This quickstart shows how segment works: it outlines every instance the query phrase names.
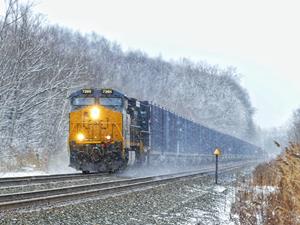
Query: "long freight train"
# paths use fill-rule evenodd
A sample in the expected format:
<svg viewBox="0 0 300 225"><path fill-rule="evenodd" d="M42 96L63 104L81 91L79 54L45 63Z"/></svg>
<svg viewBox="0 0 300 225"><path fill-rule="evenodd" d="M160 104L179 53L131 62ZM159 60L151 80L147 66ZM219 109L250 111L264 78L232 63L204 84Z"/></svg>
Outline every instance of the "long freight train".
<svg viewBox="0 0 300 225"><path fill-rule="evenodd" d="M199 163L201 160L207 162L206 156L211 156L213 149L217 147L223 149L223 155L229 160L236 160L254 157L261 152L260 148L237 138L216 131L184 118L157 105L151 104L147 101L138 101L137 99L131 98L113 89L82 89L71 94L70 98L72 109L69 120L69 136L70 166L85 173L92 171L107 171L112 172L123 168L130 164L143 164L144 162L156 157L170 158L174 157L179 158L186 158L191 162Z"/></svg>

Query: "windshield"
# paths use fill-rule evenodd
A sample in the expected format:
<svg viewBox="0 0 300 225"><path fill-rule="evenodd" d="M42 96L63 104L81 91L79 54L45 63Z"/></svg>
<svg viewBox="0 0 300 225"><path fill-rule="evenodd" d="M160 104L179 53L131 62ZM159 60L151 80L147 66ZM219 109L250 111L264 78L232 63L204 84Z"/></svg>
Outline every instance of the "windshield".
<svg viewBox="0 0 300 225"><path fill-rule="evenodd" d="M104 106L121 106L122 104L122 99L120 98L100 98L100 104Z"/></svg>
<svg viewBox="0 0 300 225"><path fill-rule="evenodd" d="M84 106L91 105L95 104L96 100L95 102L95 98L90 97L86 98L80 97L78 98L74 98L72 102L73 105L76 106Z"/></svg>

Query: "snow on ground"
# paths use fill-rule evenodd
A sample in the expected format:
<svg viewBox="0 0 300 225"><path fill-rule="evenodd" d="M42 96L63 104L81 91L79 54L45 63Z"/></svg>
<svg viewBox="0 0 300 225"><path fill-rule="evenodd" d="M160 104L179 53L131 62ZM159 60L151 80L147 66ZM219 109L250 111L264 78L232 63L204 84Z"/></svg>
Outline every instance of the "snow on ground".
<svg viewBox="0 0 300 225"><path fill-rule="evenodd" d="M33 176L49 175L58 174L75 173L79 173L79 171L77 171L71 168L57 169L52 168L47 171L37 170L36 168L32 167L22 167L17 171L5 172L1 172L0 170L0 178L12 177L16 177Z"/></svg>
<svg viewBox="0 0 300 225"><path fill-rule="evenodd" d="M214 191L217 192L221 193L225 191L227 189L225 187L217 185L217 186L214 187Z"/></svg>
<svg viewBox="0 0 300 225"><path fill-rule="evenodd" d="M212 186L208 188L202 198L205 199L209 199L211 200L201 205L192 207L188 207L187 212L189 218L184 225L212 225L216 224L223 225L234 225L234 222L230 220L230 215L231 205L234 199L234 188L230 186L224 187L226 186L215 185L217 186Z"/></svg>
<svg viewBox="0 0 300 225"><path fill-rule="evenodd" d="M58 171L60 172L55 171L51 172L39 171L26 171L8 172L0 172L0 178L13 177L17 177L34 176L52 175L59 174L65 174L76 173L80 173L80 171L72 170L68 171Z"/></svg>
<svg viewBox="0 0 300 225"><path fill-rule="evenodd" d="M0 172L0 178L13 177L17 177L32 176L47 175L44 171L31 171L27 172Z"/></svg>
<svg viewBox="0 0 300 225"><path fill-rule="evenodd" d="M256 186L254 190L255 190L256 193L261 194L267 195L278 191L278 187L270 186Z"/></svg>

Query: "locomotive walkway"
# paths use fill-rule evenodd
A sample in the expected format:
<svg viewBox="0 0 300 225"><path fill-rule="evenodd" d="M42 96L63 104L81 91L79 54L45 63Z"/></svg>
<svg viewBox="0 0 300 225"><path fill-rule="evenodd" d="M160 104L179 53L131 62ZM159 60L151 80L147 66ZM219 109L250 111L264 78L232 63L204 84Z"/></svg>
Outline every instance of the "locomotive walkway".
<svg viewBox="0 0 300 225"><path fill-rule="evenodd" d="M114 194L120 194L127 191L137 191L145 188L149 188L169 182L181 179L185 179L207 175L214 174L214 168L206 168L201 170L184 172L173 174L135 178L104 182L90 184L76 185L66 187L56 188L26 192L13 193L0 195L0 210L5 210L17 208L28 207L40 205L49 204L60 202L67 202L71 200L77 200ZM242 162L220 166L220 173L224 173L229 171L239 169L257 162L249 161L247 162ZM82 175L76 174L75 177L88 176L99 176L99 174ZM68 178L69 175L63 175L61 176L56 176L56 178L60 179ZM38 178L36 177L32 180L35 182ZM50 178L55 180L55 175ZM42 179L46 179L46 175L44 178L40 177ZM74 175L70 175L72 177L73 180ZM13 180L7 180L11 182Z"/></svg>

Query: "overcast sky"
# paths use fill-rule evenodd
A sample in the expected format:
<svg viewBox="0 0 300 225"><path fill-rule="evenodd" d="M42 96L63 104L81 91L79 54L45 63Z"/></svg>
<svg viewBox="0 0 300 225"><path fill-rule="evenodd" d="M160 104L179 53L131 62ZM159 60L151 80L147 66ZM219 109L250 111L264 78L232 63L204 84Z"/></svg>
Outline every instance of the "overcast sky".
<svg viewBox="0 0 300 225"><path fill-rule="evenodd" d="M113 41L117 41L125 49L139 49L151 56L161 55L165 59L177 59L181 57L187 57L194 61L204 60L211 64L218 64L224 67L231 65L236 67L242 75L242 85L248 90L253 105L256 109L255 119L258 125L265 128L283 125L291 115L293 110L300 106L300 28L299 24L300 18L300 1L284 0L280 1L272 0L177 0L40 0L35 10L46 15L50 23L56 23L83 32L89 32L94 31Z"/></svg>

